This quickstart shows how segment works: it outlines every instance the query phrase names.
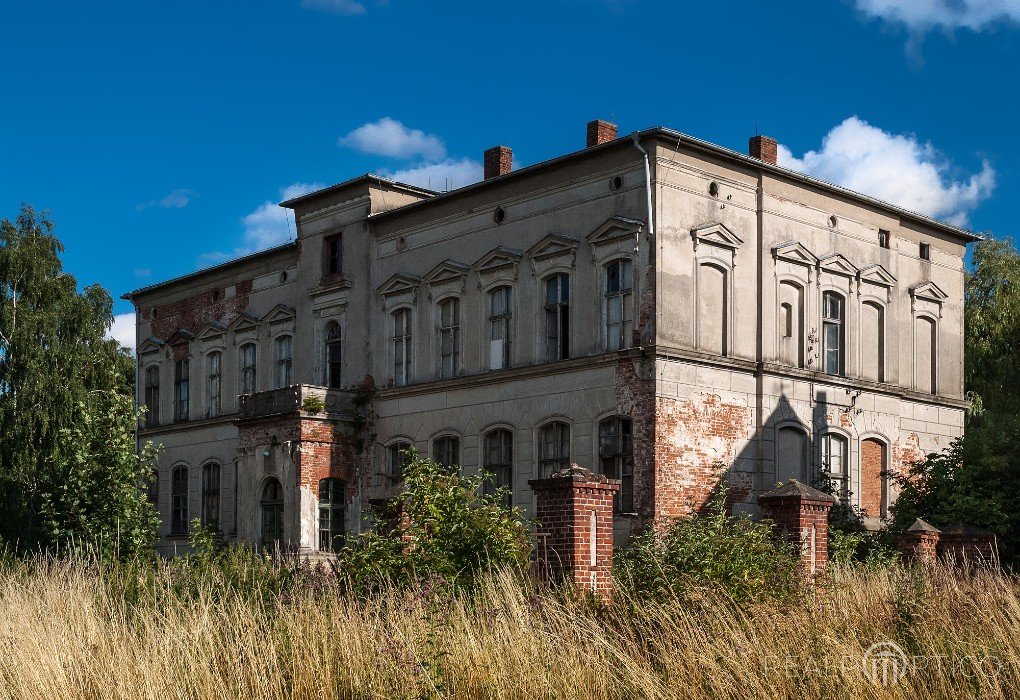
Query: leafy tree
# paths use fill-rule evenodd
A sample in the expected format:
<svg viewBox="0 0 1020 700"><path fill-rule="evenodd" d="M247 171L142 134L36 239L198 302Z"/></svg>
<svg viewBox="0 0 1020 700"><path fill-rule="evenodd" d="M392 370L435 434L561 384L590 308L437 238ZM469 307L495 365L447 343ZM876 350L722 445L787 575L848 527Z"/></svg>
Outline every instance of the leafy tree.
<svg viewBox="0 0 1020 700"><path fill-rule="evenodd" d="M74 544L99 547L105 552L131 553L147 547L155 537L156 515L143 490L152 478L153 447L147 446L136 456L134 431L137 419L133 404L134 361L106 333L112 322L112 298L97 284L79 292L75 278L63 271L59 257L63 249L48 217L25 204L16 220L0 220L0 436L0 541L20 551Z"/></svg>

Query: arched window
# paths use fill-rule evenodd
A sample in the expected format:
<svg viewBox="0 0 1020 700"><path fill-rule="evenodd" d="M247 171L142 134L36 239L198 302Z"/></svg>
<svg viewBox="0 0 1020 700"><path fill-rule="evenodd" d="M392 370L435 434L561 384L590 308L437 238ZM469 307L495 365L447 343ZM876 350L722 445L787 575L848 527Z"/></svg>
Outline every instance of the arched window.
<svg viewBox="0 0 1020 700"><path fill-rule="evenodd" d="M222 352L212 352L207 355L207 391L206 393L207 405L206 413L207 417L214 417L219 415L221 411L222 377Z"/></svg>
<svg viewBox="0 0 1020 700"><path fill-rule="evenodd" d="M720 355L728 355L728 311L729 305L728 274L726 270L716 264L702 263L698 265L697 294L697 346L699 350Z"/></svg>
<svg viewBox="0 0 1020 700"><path fill-rule="evenodd" d="M510 364L512 300L512 289L508 286L503 286L492 290L489 294L490 307L489 312L490 337L489 356L489 367L494 370L508 368Z"/></svg>
<svg viewBox="0 0 1020 700"><path fill-rule="evenodd" d="M176 360L175 366L174 399L174 420L178 422L188 421L189 417L189 412L190 362L188 358Z"/></svg>
<svg viewBox="0 0 1020 700"><path fill-rule="evenodd" d="M775 469L777 482L785 483L793 479L805 484L810 482L808 472L808 439L806 431L798 427L792 426L783 426L778 429L776 439L776 462Z"/></svg>
<svg viewBox="0 0 1020 700"><path fill-rule="evenodd" d="M188 469L184 466L178 466L172 471L171 486L171 535L188 535Z"/></svg>
<svg viewBox="0 0 1020 700"><path fill-rule="evenodd" d="M445 435L436 438L433 442L433 460L448 467L458 466L460 462L459 447L460 447L459 438L453 435Z"/></svg>
<svg viewBox="0 0 1020 700"><path fill-rule="evenodd" d="M490 494L501 488L506 490L503 503L509 508L512 504L513 474L513 435L510 430L502 429L497 429L489 432L484 436L483 457L483 468L493 476L486 482L486 490Z"/></svg>
<svg viewBox="0 0 1020 700"><path fill-rule="evenodd" d="M412 446L409 442L403 441L398 441L391 444L387 447L387 467L389 478L394 482L398 482L402 481L405 466L410 462L409 452Z"/></svg>
<svg viewBox="0 0 1020 700"><path fill-rule="evenodd" d="M328 326L325 341L325 355L326 385L330 388L342 388L342 333L340 325L334 322Z"/></svg>
<svg viewBox="0 0 1020 700"><path fill-rule="evenodd" d="M250 394L255 392L257 386L256 382L257 374L256 370L257 364L257 346L253 343L248 343L240 347L241 387L241 394Z"/></svg>
<svg viewBox="0 0 1020 700"><path fill-rule="evenodd" d="M914 332L915 354L914 366L915 390L922 392L935 394L937 389L937 326L934 319L926 316L917 316L914 321Z"/></svg>
<svg viewBox="0 0 1020 700"><path fill-rule="evenodd" d="M284 507L283 490L279 480L271 478L265 483L260 504L262 513L262 541L265 546L274 548L279 546L283 540L284 528L283 519Z"/></svg>
<svg viewBox="0 0 1020 700"><path fill-rule="evenodd" d="M884 326L884 309L882 305L869 301L862 304L861 333L861 376L865 379L877 382L884 382L884 353L885 349Z"/></svg>
<svg viewBox="0 0 1020 700"><path fill-rule="evenodd" d="M461 349L460 326L460 300L456 298L449 298L439 304L440 317L439 330L440 374L441 378L451 378L458 375L460 368L460 353Z"/></svg>
<svg viewBox="0 0 1020 700"><path fill-rule="evenodd" d="M570 358L569 288L570 284L569 277L566 273L557 273L548 278L545 283L545 307L546 359L552 361Z"/></svg>
<svg viewBox="0 0 1020 700"><path fill-rule="evenodd" d="M318 510L319 550L337 552L342 548L344 541L345 498L346 492L345 482L336 478L327 478L319 481L319 495Z"/></svg>
<svg viewBox="0 0 1020 700"><path fill-rule="evenodd" d="M393 325L392 347L394 366L394 385L399 386L404 386L410 383L411 379L412 341L412 325L410 309L398 309L392 313Z"/></svg>
<svg viewBox="0 0 1020 700"><path fill-rule="evenodd" d="M617 512L634 513L633 482L633 455L632 422L630 418L622 417L612 417L599 422L599 460L602 473L609 478L621 480L621 487L614 498L614 507Z"/></svg>
<svg viewBox="0 0 1020 700"><path fill-rule="evenodd" d="M146 410L145 423L147 427L154 427L159 425L159 402L160 380L160 367L157 363L146 368L145 375L144 397Z"/></svg>
<svg viewBox="0 0 1020 700"><path fill-rule="evenodd" d="M626 258L610 262L605 269L606 278L605 297L606 350L614 351L629 347L633 330L632 305L632 262Z"/></svg>
<svg viewBox="0 0 1020 700"><path fill-rule="evenodd" d="M283 388L292 385L293 341L293 337L287 334L276 339L276 388Z"/></svg>
<svg viewBox="0 0 1020 700"><path fill-rule="evenodd" d="M823 295L822 324L822 343L823 371L828 374L843 375L845 371L845 305L843 296L827 290Z"/></svg>
<svg viewBox="0 0 1020 700"><path fill-rule="evenodd" d="M779 356L782 363L795 367L804 367L804 341L803 334L804 321L803 306L803 289L800 285L787 281L782 281L779 288L780 304L778 324L779 328Z"/></svg>
<svg viewBox="0 0 1020 700"><path fill-rule="evenodd" d="M887 517L888 496L888 483L886 461L886 445L881 441L874 438L869 438L862 441L860 458L861 480L860 506L866 516L883 518Z"/></svg>
<svg viewBox="0 0 1020 700"><path fill-rule="evenodd" d="M848 442L846 438L836 433L827 433L821 436L821 454L823 474L829 479L840 499L846 502L849 498L849 475Z"/></svg>
<svg viewBox="0 0 1020 700"><path fill-rule="evenodd" d="M568 468L570 463L570 426L564 422L553 422L542 427L540 431L539 458L539 478L547 478L558 470Z"/></svg>
<svg viewBox="0 0 1020 700"><path fill-rule="evenodd" d="M202 481L202 522L204 526L210 527L219 530L220 508L220 464L211 463L203 466Z"/></svg>

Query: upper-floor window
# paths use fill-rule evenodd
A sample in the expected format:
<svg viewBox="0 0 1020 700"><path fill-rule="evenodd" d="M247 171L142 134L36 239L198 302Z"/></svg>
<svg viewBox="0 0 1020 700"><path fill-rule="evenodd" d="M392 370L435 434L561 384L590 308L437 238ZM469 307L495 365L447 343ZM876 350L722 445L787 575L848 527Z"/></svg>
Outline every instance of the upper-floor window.
<svg viewBox="0 0 1020 700"><path fill-rule="evenodd" d="M287 335L279 337L276 341L276 388L283 388L292 384L293 345L293 340L292 336Z"/></svg>
<svg viewBox="0 0 1020 700"><path fill-rule="evenodd" d="M632 422L628 417L612 417L601 421L599 425L599 455L601 470L606 477L621 480L621 489L615 494L614 504L616 511L629 513L634 511L633 487L633 475Z"/></svg>
<svg viewBox="0 0 1020 700"><path fill-rule="evenodd" d="M156 364L146 367L144 385L144 398L146 410L145 423L147 427L153 427L159 425L159 400L160 378L160 366Z"/></svg>
<svg viewBox="0 0 1020 700"><path fill-rule="evenodd" d="M545 283L545 307L546 359L550 361L565 359L570 356L569 321L569 276L565 273L557 273L547 279Z"/></svg>
<svg viewBox="0 0 1020 700"><path fill-rule="evenodd" d="M342 548L344 541L345 498L346 486L342 480L335 478L327 478L319 481L318 517L319 550L337 552Z"/></svg>
<svg viewBox="0 0 1020 700"><path fill-rule="evenodd" d="M405 308L394 311L392 315L393 323L392 348L394 367L394 385L399 386L406 386L411 380L412 320L410 310Z"/></svg>
<svg viewBox="0 0 1020 700"><path fill-rule="evenodd" d="M779 293L780 301L778 322L779 350L780 361L786 364L797 367L803 367L803 353L804 349L803 336L803 296L803 287L795 282L784 280L779 283Z"/></svg>
<svg viewBox="0 0 1020 700"><path fill-rule="evenodd" d="M327 274L336 275L342 274L343 270L343 243L342 235L338 234L325 239L325 270Z"/></svg>
<svg viewBox="0 0 1020 700"><path fill-rule="evenodd" d="M935 319L927 316L915 316L914 321L914 361L913 366L915 378L915 389L922 392L934 394L937 392L937 368L938 364L937 351L938 347L937 326Z"/></svg>
<svg viewBox="0 0 1020 700"><path fill-rule="evenodd" d="M185 358L178 360L175 364L174 405L174 421L187 421L189 417L189 360Z"/></svg>
<svg viewBox="0 0 1020 700"><path fill-rule="evenodd" d="M222 354L219 352L212 352L207 357L207 389L206 393L207 405L206 413L207 417L213 417L219 415L221 411L222 377Z"/></svg>
<svg viewBox="0 0 1020 700"><path fill-rule="evenodd" d="M203 525L215 529L219 529L220 498L220 464L211 463L203 466L202 479L202 521Z"/></svg>
<svg viewBox="0 0 1020 700"><path fill-rule="evenodd" d="M884 306L873 301L866 301L861 306L861 319L860 323L861 333L860 341L861 349L861 360L860 373L863 378L871 381L884 382L885 336L885 311Z"/></svg>
<svg viewBox="0 0 1020 700"><path fill-rule="evenodd" d="M821 437L822 465L824 475L829 479L840 498L845 501L849 495L848 440L844 437L836 433L826 433Z"/></svg>
<svg viewBox="0 0 1020 700"><path fill-rule="evenodd" d="M180 466L172 470L171 487L171 534L176 535L188 534L188 467Z"/></svg>
<svg viewBox="0 0 1020 700"><path fill-rule="evenodd" d="M930 244L922 241L919 245L919 255L922 260L931 260L931 248Z"/></svg>
<svg viewBox="0 0 1020 700"><path fill-rule="evenodd" d="M490 369L504 369L510 366L512 300L512 289L508 285L492 290L489 295L489 324L490 328L489 365Z"/></svg>
<svg viewBox="0 0 1020 700"><path fill-rule="evenodd" d="M409 453L411 449L411 444L405 441L399 441L391 444L387 447L387 468L389 477L394 481L398 482L403 479L404 469L410 461Z"/></svg>
<svg viewBox="0 0 1020 700"><path fill-rule="evenodd" d="M487 492L492 493L499 489L505 489L504 496L504 505L509 508L512 504L513 472L513 435L511 431L504 429L496 429L484 435L483 458L483 468L492 475L486 483Z"/></svg>
<svg viewBox="0 0 1020 700"><path fill-rule="evenodd" d="M547 478L560 469L565 469L569 467L570 459L570 426L564 422L555 422L545 425L540 432L539 457L539 478Z"/></svg>
<svg viewBox="0 0 1020 700"><path fill-rule="evenodd" d="M827 291L823 293L822 336L823 371L835 375L843 375L845 364L844 358L845 332L845 305L843 297L834 292Z"/></svg>
<svg viewBox="0 0 1020 700"><path fill-rule="evenodd" d="M629 347L633 328L632 313L632 261L622 258L609 263L606 267L605 315L606 321L606 348L611 351Z"/></svg>
<svg viewBox="0 0 1020 700"><path fill-rule="evenodd" d="M240 347L241 367L241 393L246 394L254 393L256 388L257 347L253 342Z"/></svg>
<svg viewBox="0 0 1020 700"><path fill-rule="evenodd" d="M433 459L437 462L448 467L453 467L459 465L460 461L459 448L460 446L459 437L451 435L447 435L436 438L433 442Z"/></svg>
<svg viewBox="0 0 1020 700"><path fill-rule="evenodd" d="M325 342L325 355L326 385L330 388L342 388L342 347L341 328L338 323L331 323L327 330Z"/></svg>
<svg viewBox="0 0 1020 700"><path fill-rule="evenodd" d="M890 248L891 239L891 235L890 231L886 230L880 229L878 235L878 240L880 247L886 249Z"/></svg>
<svg viewBox="0 0 1020 700"><path fill-rule="evenodd" d="M460 359L460 300L456 298L449 298L440 303L440 324L439 333L440 355L440 374L442 378L448 378L456 376L459 371Z"/></svg>

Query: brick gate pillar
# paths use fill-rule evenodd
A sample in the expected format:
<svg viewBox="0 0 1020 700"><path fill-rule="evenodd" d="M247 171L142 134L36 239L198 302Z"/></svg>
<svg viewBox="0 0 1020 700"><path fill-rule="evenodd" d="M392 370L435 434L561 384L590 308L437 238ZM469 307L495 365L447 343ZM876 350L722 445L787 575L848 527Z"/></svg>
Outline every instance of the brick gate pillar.
<svg viewBox="0 0 1020 700"><path fill-rule="evenodd" d="M546 479L532 480L528 482L536 494L537 540L539 562L547 576L556 581L569 581L581 589L590 591L600 600L609 600L612 588L611 570L613 555L613 499L621 483L573 464L568 468L559 470Z"/></svg>
<svg viewBox="0 0 1020 700"><path fill-rule="evenodd" d="M903 533L897 536L897 545L904 561L915 563L926 566L932 565L937 559L937 552L941 534L939 530L920 518L917 518L913 524Z"/></svg>
<svg viewBox="0 0 1020 700"><path fill-rule="evenodd" d="M799 545L800 559L797 572L806 578L812 578L826 567L828 559L828 526L829 512L837 500L830 495L795 481L791 481L759 496L758 501L764 517L773 521L776 530L793 543Z"/></svg>

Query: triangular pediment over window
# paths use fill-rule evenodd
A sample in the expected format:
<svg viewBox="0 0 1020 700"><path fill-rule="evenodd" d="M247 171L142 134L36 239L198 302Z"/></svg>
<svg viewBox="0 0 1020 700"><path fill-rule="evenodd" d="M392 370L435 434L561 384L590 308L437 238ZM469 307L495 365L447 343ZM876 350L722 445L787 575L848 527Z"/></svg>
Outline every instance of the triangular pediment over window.
<svg viewBox="0 0 1020 700"><path fill-rule="evenodd" d="M876 263L860 269L859 274L859 279L863 282L869 282L880 286L891 287L895 286L897 280L881 265Z"/></svg>
<svg viewBox="0 0 1020 700"><path fill-rule="evenodd" d="M165 345L164 341L154 337L149 337L140 344L137 351L139 355L149 354L159 352Z"/></svg>
<svg viewBox="0 0 1020 700"><path fill-rule="evenodd" d="M464 263L450 259L446 259L425 275L424 280L427 284L434 285L440 283L459 279L464 277L470 269L470 266Z"/></svg>
<svg viewBox="0 0 1020 700"><path fill-rule="evenodd" d="M295 316L295 311L293 307L283 304L276 304L268 313L263 316L263 320L270 323L276 323L293 320Z"/></svg>
<svg viewBox="0 0 1020 700"><path fill-rule="evenodd" d="M198 333L196 337L200 340L208 340L220 337L228 330L226 326L216 321L213 321L205 325Z"/></svg>
<svg viewBox="0 0 1020 700"><path fill-rule="evenodd" d="M474 263L474 268L479 272L489 272L510 267L520 262L523 257L524 253L521 251L510 249L502 246L498 246Z"/></svg>
<svg viewBox="0 0 1020 700"><path fill-rule="evenodd" d="M696 244L703 243L734 249L742 245L743 240L722 223L709 223L691 229L691 235L695 240Z"/></svg>
<svg viewBox="0 0 1020 700"><path fill-rule="evenodd" d="M543 260L561 256L574 254L580 241L576 238L556 233L548 235L529 249L526 254L534 260Z"/></svg>
<svg viewBox="0 0 1020 700"><path fill-rule="evenodd" d="M818 267L821 271L849 277L856 277L858 273L858 268L848 261L845 257L840 254L830 254L819 259Z"/></svg>
<svg viewBox="0 0 1020 700"><path fill-rule="evenodd" d="M941 303L947 299L948 295L933 282L927 282L909 289L911 296L915 298Z"/></svg>
<svg viewBox="0 0 1020 700"><path fill-rule="evenodd" d="M236 332L256 328L260 325L261 321L259 318L247 312L243 312L228 326L229 330Z"/></svg>
<svg viewBox="0 0 1020 700"><path fill-rule="evenodd" d="M813 267L818 264L818 258L807 249L801 243L794 241L789 241L776 246L772 251L774 259L787 261L797 264Z"/></svg>
<svg viewBox="0 0 1020 700"><path fill-rule="evenodd" d="M633 240L644 229L644 221L615 216L609 219L585 237L592 246L598 246L608 244L622 240Z"/></svg>
<svg viewBox="0 0 1020 700"><path fill-rule="evenodd" d="M178 329L169 336L166 342L167 345L176 346L190 343L195 337L196 335L184 329Z"/></svg>
<svg viewBox="0 0 1020 700"><path fill-rule="evenodd" d="M414 292L420 285L422 281L420 277L397 273L392 276L382 285L377 290L382 296L389 296L409 292Z"/></svg>

